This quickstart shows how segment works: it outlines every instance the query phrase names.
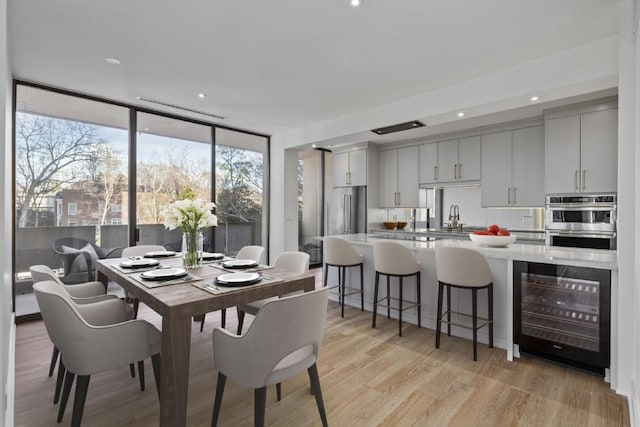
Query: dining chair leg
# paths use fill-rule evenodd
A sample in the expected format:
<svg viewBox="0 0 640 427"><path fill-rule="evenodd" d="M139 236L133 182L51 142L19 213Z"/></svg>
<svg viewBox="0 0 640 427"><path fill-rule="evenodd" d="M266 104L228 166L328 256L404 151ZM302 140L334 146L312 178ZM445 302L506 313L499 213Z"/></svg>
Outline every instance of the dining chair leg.
<svg viewBox="0 0 640 427"><path fill-rule="evenodd" d="M341 317L344 318L344 314L346 287L346 267L338 267L342 270L341 281L341 286L340 284L342 297L341 298L342 303L341 304Z"/></svg>
<svg viewBox="0 0 640 427"><path fill-rule="evenodd" d="M443 300L443 285L440 281L438 284L438 296L437 307L436 330L436 339L435 346L437 350L440 346L441 321Z"/></svg>
<svg viewBox="0 0 640 427"><path fill-rule="evenodd" d="M477 362L477 290L475 287L472 291L472 317L473 339L473 360Z"/></svg>
<svg viewBox="0 0 640 427"><path fill-rule="evenodd" d="M390 319L391 308L390 299L390 276L388 275L386 275L387 283L387 318Z"/></svg>
<svg viewBox="0 0 640 427"><path fill-rule="evenodd" d="M419 272L417 273L416 286L416 294L417 302L418 326L420 329L421 325L421 273Z"/></svg>
<svg viewBox="0 0 640 427"><path fill-rule="evenodd" d="M323 427L327 427L328 425L324 404L321 389L317 368L315 363L310 367L308 368L308 372L311 384L312 389L315 397L318 409L322 422Z"/></svg>
<svg viewBox="0 0 640 427"><path fill-rule="evenodd" d="M140 390L143 391L145 390L145 386L144 367L144 361L139 361L137 362L138 368L138 373L140 386Z"/></svg>
<svg viewBox="0 0 640 427"><path fill-rule="evenodd" d="M134 317L132 318L137 319L139 308L139 300L138 298L134 298L133 304L134 316Z"/></svg>
<svg viewBox="0 0 640 427"><path fill-rule="evenodd" d="M372 328L375 328L376 326L377 307L378 299L379 277L379 272L376 271L375 277L374 294L373 303L372 324Z"/></svg>
<svg viewBox="0 0 640 427"><path fill-rule="evenodd" d="M59 353L59 351L56 346L54 346L51 359L48 376L52 378L53 374L58 357Z"/></svg>
<svg viewBox="0 0 640 427"><path fill-rule="evenodd" d="M206 312L204 315L203 313L200 323L200 332L203 332L203 328L205 323Z"/></svg>
<svg viewBox="0 0 640 427"><path fill-rule="evenodd" d="M488 295L488 314L489 326L489 348L493 348L493 283L491 283L487 289Z"/></svg>
<svg viewBox="0 0 640 427"><path fill-rule="evenodd" d="M364 311L364 286L363 267L363 263L362 263L358 266L360 266L360 270L361 288L361 311Z"/></svg>
<svg viewBox="0 0 640 427"><path fill-rule="evenodd" d="M53 403L56 404L59 402L61 392L64 380L65 372L66 374L66 369L64 365L61 359L58 368L58 373L56 382L54 395L54 399Z"/></svg>
<svg viewBox="0 0 640 427"><path fill-rule="evenodd" d="M238 322L237 331L237 335L241 335L242 334L243 324L245 316L245 312L241 310L237 306L237 314Z"/></svg>
<svg viewBox="0 0 640 427"><path fill-rule="evenodd" d="M403 278L401 275L399 278L399 336L402 337L402 324L403 304Z"/></svg>
<svg viewBox="0 0 640 427"><path fill-rule="evenodd" d="M277 383L276 385L277 401L281 401L282 394L282 390L281 383Z"/></svg>
<svg viewBox="0 0 640 427"><path fill-rule="evenodd" d="M64 384L58 413L57 420L58 423L62 421L68 400L73 383L76 375L70 372L68 370L65 375Z"/></svg>
<svg viewBox="0 0 640 427"><path fill-rule="evenodd" d="M226 309L221 309L221 327L224 329L226 325Z"/></svg>
<svg viewBox="0 0 640 427"><path fill-rule="evenodd" d="M446 299L447 303L446 307L447 315L447 323L448 321L447 328L447 332L448 336L451 336L451 287L447 285L446 287L447 297Z"/></svg>
<svg viewBox="0 0 640 427"><path fill-rule="evenodd" d="M90 379L90 375L78 375L76 383L74 404L73 409L71 427L80 427L87 393Z"/></svg>
<svg viewBox="0 0 640 427"><path fill-rule="evenodd" d="M255 398L254 407L254 425L257 427L263 427L265 422L266 398L266 394L267 388L266 386L254 390L254 400Z"/></svg>
<svg viewBox="0 0 640 427"><path fill-rule="evenodd" d="M329 265L325 263L324 269L323 280L323 287L327 287L328 279L328 269Z"/></svg>
<svg viewBox="0 0 640 427"><path fill-rule="evenodd" d="M226 377L223 373L218 373L217 381L216 390L214 401L214 405L212 418L211 425L213 427L217 426L221 405L223 395L226 381Z"/></svg>
<svg viewBox="0 0 640 427"><path fill-rule="evenodd" d="M158 398L160 398L160 393L161 371L161 356L158 352L158 354L152 355L151 357L154 376Z"/></svg>

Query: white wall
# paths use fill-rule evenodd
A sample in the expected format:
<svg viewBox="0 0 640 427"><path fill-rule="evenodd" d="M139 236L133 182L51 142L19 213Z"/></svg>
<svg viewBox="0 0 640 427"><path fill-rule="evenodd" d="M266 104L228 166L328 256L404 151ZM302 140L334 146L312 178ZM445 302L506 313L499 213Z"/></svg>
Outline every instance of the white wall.
<svg viewBox="0 0 640 427"><path fill-rule="evenodd" d="M12 237L12 182L11 115L12 83L8 55L7 30L7 0L0 0L0 246L0 271L2 275L2 287L0 294L0 362L3 388L3 392L0 396L0 421L9 426L13 424L13 339L14 324L12 314L11 294ZM7 393L6 402L3 393Z"/></svg>

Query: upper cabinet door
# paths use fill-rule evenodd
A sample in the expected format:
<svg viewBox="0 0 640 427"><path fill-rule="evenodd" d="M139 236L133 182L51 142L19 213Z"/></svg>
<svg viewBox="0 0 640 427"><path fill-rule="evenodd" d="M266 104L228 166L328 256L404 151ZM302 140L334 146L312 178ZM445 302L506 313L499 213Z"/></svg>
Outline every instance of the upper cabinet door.
<svg viewBox="0 0 640 427"><path fill-rule="evenodd" d="M438 159L437 156L438 150L437 152L438 143L427 143L419 146L419 183L433 183L437 182L437 163Z"/></svg>
<svg viewBox="0 0 640 427"><path fill-rule="evenodd" d="M418 207L419 185L418 187L419 153L419 146L413 146L411 147L401 148L397 150L398 168L398 184L397 188L398 196L398 206L403 207Z"/></svg>
<svg viewBox="0 0 640 427"><path fill-rule="evenodd" d="M617 168L618 110L613 108L605 110L581 114L581 163L580 192L617 192Z"/></svg>
<svg viewBox="0 0 640 427"><path fill-rule="evenodd" d="M481 184L481 199L483 207L492 207L509 206L511 202L511 141L512 135L511 131L507 131L483 135L481 139L481 161L482 165Z"/></svg>
<svg viewBox="0 0 640 427"><path fill-rule="evenodd" d="M546 193L575 193L580 191L580 121L580 115L573 115L545 120L545 181Z"/></svg>
<svg viewBox="0 0 640 427"><path fill-rule="evenodd" d="M397 207L398 169L398 150L389 150L379 152L379 159L380 165L379 169L380 187L380 207L386 208Z"/></svg>
<svg viewBox="0 0 640 427"><path fill-rule="evenodd" d="M437 182L452 182L457 180L458 172L457 174L458 164L458 140L448 140L446 141L438 142L437 156L438 160L437 171Z"/></svg>
<svg viewBox="0 0 640 427"><path fill-rule="evenodd" d="M333 153L333 164L334 186L337 187L341 187L349 185L348 183L349 163L349 155L348 151L343 153Z"/></svg>
<svg viewBox="0 0 640 427"><path fill-rule="evenodd" d="M367 185L367 150L358 150L354 151L350 151L349 154L349 185L354 186L362 186Z"/></svg>
<svg viewBox="0 0 640 427"><path fill-rule="evenodd" d="M544 126L536 126L522 129L517 129L512 132L512 183L511 204L515 206L532 207L538 206L543 207L545 202L544 157Z"/></svg>
<svg viewBox="0 0 640 427"><path fill-rule="evenodd" d="M463 138L458 140L458 150L459 154L457 172L457 179L464 181L476 181L481 179L481 166L480 168L481 149L480 136L474 136L472 137Z"/></svg>

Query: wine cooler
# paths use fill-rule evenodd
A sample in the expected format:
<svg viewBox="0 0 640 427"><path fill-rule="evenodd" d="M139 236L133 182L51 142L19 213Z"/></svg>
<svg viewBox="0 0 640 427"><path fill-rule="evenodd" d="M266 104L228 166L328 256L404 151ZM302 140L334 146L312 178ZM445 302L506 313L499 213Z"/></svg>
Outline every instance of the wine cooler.
<svg viewBox="0 0 640 427"><path fill-rule="evenodd" d="M610 271L583 267L514 261L514 342L519 345L520 351L548 358L601 374L610 366Z"/></svg>

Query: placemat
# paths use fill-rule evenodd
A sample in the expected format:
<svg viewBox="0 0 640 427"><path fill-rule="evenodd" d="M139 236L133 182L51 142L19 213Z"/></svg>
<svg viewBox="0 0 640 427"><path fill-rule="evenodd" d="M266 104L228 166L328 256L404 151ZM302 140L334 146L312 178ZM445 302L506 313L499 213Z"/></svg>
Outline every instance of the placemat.
<svg viewBox="0 0 640 427"><path fill-rule="evenodd" d="M217 269L223 271L232 273L241 272L256 272L270 269L274 268L273 266L263 265L259 264L258 266L244 269L240 268L226 268L222 266L222 262L227 261L225 260L223 261L219 261L209 264L209 266Z"/></svg>
<svg viewBox="0 0 640 427"><path fill-rule="evenodd" d="M228 292L235 291L252 287L275 283L283 281L284 280L276 277L262 275L261 281L255 284L239 287L227 287L216 285L215 282L211 282L192 284L194 286L207 292L217 295L222 294Z"/></svg>
<svg viewBox="0 0 640 427"><path fill-rule="evenodd" d="M162 263L152 266L136 268L124 268L117 264L112 264L111 267L116 270L117 270L126 274L138 273L158 269L167 268L171 268L170 266L164 265Z"/></svg>
<svg viewBox="0 0 640 427"><path fill-rule="evenodd" d="M181 277L173 279L154 281L142 279L139 274L132 274L130 277L138 282L148 288L154 288L172 285L181 284L202 280L200 277L191 274Z"/></svg>

